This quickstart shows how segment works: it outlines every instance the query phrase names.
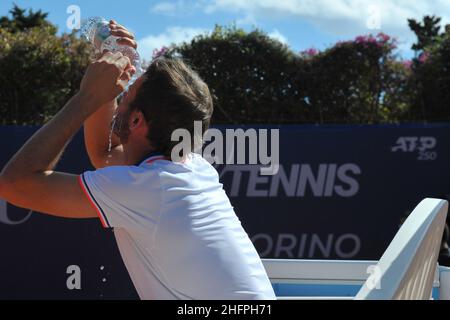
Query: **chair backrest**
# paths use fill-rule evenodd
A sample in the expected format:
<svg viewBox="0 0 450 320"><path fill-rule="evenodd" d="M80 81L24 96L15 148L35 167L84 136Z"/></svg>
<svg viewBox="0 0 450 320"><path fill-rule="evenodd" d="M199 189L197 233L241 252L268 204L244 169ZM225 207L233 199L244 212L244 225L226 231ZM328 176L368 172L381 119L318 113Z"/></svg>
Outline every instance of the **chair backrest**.
<svg viewBox="0 0 450 320"><path fill-rule="evenodd" d="M355 299L362 299L389 300L393 299L404 300L423 300L430 299L435 271L447 214L448 205L447 201L435 199L424 199L415 209L404 223L383 255L373 270L371 275L356 296Z"/></svg>

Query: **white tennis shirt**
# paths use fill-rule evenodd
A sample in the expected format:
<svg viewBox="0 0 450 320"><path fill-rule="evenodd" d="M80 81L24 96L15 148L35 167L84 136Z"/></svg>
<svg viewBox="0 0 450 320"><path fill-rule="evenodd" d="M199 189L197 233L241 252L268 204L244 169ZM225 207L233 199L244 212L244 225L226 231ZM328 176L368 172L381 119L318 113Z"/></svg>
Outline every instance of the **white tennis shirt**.
<svg viewBox="0 0 450 320"><path fill-rule="evenodd" d="M80 177L80 184L97 211L104 227L113 228L119 250L135 287L141 299L275 299L275 294L257 251L241 225L219 180L218 173L207 161L197 154L191 154L185 163L176 163L166 160L160 156L152 156L138 166L114 166L83 173Z"/></svg>

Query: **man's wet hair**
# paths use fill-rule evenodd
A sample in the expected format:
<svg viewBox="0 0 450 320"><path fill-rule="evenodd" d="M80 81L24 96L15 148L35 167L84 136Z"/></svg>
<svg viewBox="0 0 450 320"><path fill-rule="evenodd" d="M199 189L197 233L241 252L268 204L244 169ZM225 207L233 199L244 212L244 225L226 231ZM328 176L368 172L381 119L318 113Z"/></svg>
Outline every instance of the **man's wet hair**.
<svg viewBox="0 0 450 320"><path fill-rule="evenodd" d="M148 140L153 148L165 156L170 157L173 147L180 142L171 140L172 132L181 128L189 131L192 138L191 145L192 151L197 150L203 143L201 137L194 137L194 121L201 121L203 132L208 129L213 112L213 103L209 88L196 72L189 67L181 58L159 57L152 62L145 73L143 82L137 93L136 98L130 103L130 111L138 110L142 112L149 125Z"/></svg>

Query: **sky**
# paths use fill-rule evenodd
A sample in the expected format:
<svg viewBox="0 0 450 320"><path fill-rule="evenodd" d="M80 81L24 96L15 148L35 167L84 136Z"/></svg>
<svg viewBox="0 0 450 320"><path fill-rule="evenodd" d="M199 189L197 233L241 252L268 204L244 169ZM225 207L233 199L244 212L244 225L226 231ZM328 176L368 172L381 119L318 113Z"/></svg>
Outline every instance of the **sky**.
<svg viewBox="0 0 450 320"><path fill-rule="evenodd" d="M16 4L23 8L39 9L49 13L48 19L59 27L59 32L69 32L67 21L72 12L67 12L69 7L73 5L78 6L82 17L101 16L107 19L114 19L131 30L135 35L139 45L139 52L144 59L150 60L153 50L175 43L188 41L198 34L210 32L215 24L226 25L234 24L248 31L257 28L288 45L291 49L297 52L312 48L322 50L338 42L352 39L359 35L383 32L397 38L399 43L398 53L401 58L408 59L412 57L413 53L410 48L415 39L414 34L408 29L407 18L421 19L425 15L437 15L443 19L442 26L450 22L450 0L175 0L171 1L159 0L129 0L125 1L87 0L13 0ZM0 0L0 16L7 15L14 2L9 0Z"/></svg>

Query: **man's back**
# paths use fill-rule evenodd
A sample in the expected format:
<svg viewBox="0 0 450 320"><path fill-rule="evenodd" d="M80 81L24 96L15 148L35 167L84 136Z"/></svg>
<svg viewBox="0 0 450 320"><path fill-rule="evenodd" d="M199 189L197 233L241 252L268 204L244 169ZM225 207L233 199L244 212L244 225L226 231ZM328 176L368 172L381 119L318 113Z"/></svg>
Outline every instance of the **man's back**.
<svg viewBox="0 0 450 320"><path fill-rule="evenodd" d="M241 225L219 181L217 171L199 155L191 154L186 163L174 163L155 156L144 161L140 166L122 167L111 167L83 174L82 180L90 196L99 210L105 226L114 227L119 250L141 299L274 299L275 295L261 261L253 245Z"/></svg>

